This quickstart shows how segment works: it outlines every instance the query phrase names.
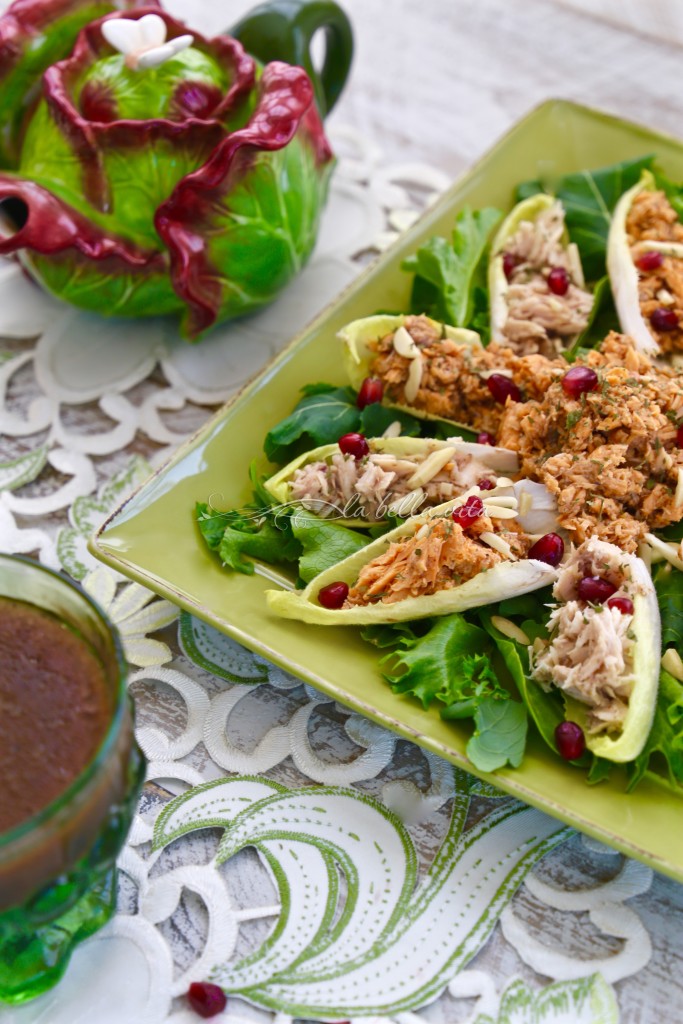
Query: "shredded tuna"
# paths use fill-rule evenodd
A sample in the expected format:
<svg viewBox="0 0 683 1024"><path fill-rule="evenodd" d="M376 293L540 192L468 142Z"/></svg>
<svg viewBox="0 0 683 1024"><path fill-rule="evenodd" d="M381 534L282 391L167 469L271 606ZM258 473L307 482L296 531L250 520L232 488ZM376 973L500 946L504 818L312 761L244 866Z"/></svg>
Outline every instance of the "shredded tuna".
<svg viewBox="0 0 683 1024"><path fill-rule="evenodd" d="M554 596L561 602L553 608L548 624L551 635L550 642L540 651L531 651L533 677L545 688L556 686L590 708L586 724L590 734L616 731L623 725L633 684L632 637L631 628L633 616L605 605L592 606L577 598L577 583L583 576L598 575L610 581L618 588L617 595L632 598L639 590L630 577L627 564L620 559L620 552L593 539L573 553L554 586Z"/></svg>
<svg viewBox="0 0 683 1024"><path fill-rule="evenodd" d="M455 587L509 558L478 539L481 534L491 532L500 536L508 542L513 556L524 557L532 542L513 520L500 520L482 516L465 531L449 517L436 517L433 521L416 526L414 533L391 544L385 553L374 559L363 567L356 582L349 592L345 607L371 604L380 601L389 604L411 597L424 596Z"/></svg>
<svg viewBox="0 0 683 1024"><path fill-rule="evenodd" d="M550 360L538 354L520 357L511 349L492 344L485 348L474 348L443 337L434 329L425 317L407 317L405 325L422 352L422 376L416 396L410 403L405 394L411 360L397 354L393 346L393 334L388 334L376 343L377 356L370 367L370 374L383 380L386 399L398 404L411 406L435 417L450 420L493 433L497 430L504 407L495 402L486 384L486 376L492 373L503 373L511 377L527 398L541 398L547 386L567 368L563 360Z"/></svg>
<svg viewBox="0 0 683 1024"><path fill-rule="evenodd" d="M517 354L540 353L549 357L556 355L568 342L587 327L594 297L585 288L580 269L580 261L574 248L563 245L564 211L561 203L555 202L552 206L541 212L534 221L522 221L514 235L506 244L505 251L517 261L509 276L509 286L505 296L509 314L502 329L502 333ZM549 288L547 278L554 268L563 268L569 276L569 287L564 295L556 295Z"/></svg>
<svg viewBox="0 0 683 1024"><path fill-rule="evenodd" d="M519 452L522 475L544 483L557 498L559 522L578 544L593 534L633 553L646 533L683 519L683 507L675 502L679 471L683 466L683 452L676 443L677 425L683 418L683 379L672 371L655 369L641 357L631 361L637 368L613 365L611 360L626 341L612 334L605 343L606 356L592 353L586 361L598 370L599 387L575 400L566 395L559 381L551 383L542 399L506 405L497 442Z"/></svg>
<svg viewBox="0 0 683 1024"><path fill-rule="evenodd" d="M375 522L386 518L390 507L396 502L395 511L400 515L407 515L442 503L458 496L483 479L495 481L495 473L472 456L453 451L453 455L440 471L418 487L423 494L414 499L416 488L409 480L435 448L426 448L424 453L398 457L389 453L372 452L365 459L357 460L352 456L335 453L329 462L320 461L307 464L295 472L290 485L291 498L314 510L321 516L331 518L357 518ZM406 508L402 508L401 499L407 499Z"/></svg>
<svg viewBox="0 0 683 1024"><path fill-rule="evenodd" d="M683 351L683 259L666 255L660 267L647 271L639 270L639 297L641 312L662 352ZM644 251L640 243L648 240L683 242L683 226L663 191L644 190L635 197L627 218L626 229L634 261ZM680 326L670 331L656 331L649 320L654 310L663 306L675 312L678 317Z"/></svg>

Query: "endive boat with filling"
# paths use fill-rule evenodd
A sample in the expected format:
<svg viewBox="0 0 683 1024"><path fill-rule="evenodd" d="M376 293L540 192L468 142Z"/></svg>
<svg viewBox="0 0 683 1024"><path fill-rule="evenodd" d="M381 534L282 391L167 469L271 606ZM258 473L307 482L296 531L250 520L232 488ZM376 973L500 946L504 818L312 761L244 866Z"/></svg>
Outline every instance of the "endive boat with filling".
<svg viewBox="0 0 683 1024"><path fill-rule="evenodd" d="M643 171L640 181L621 197L614 211L609 233L607 263L613 295L622 330L633 338L638 350L647 355L683 353L683 226L663 190L658 189L652 172Z"/></svg>
<svg viewBox="0 0 683 1024"><path fill-rule="evenodd" d="M516 452L488 445L466 442L458 437L443 440L402 437L365 438L360 433L341 437L339 443L320 447L298 457L264 483L265 488L280 505L299 502L308 510L351 527L365 527L385 521L390 516L405 518L427 508L442 504L475 487L492 494L498 489L510 485L509 475L518 474L519 464Z"/></svg>
<svg viewBox="0 0 683 1024"><path fill-rule="evenodd" d="M554 582L558 570L547 562L528 556L536 538L525 532L518 518L516 494L488 496L472 492L414 517L318 576L302 592L266 591L269 609L284 617L322 625L357 625L398 622L459 612L530 592Z"/></svg>
<svg viewBox="0 0 683 1024"><path fill-rule="evenodd" d="M492 244L488 276L491 313L491 338L494 343L510 347L519 354L539 353L550 357L571 346L588 324L594 297L586 287L578 248L569 238L565 225L565 213L561 202L548 194L538 193L518 203L503 222Z"/></svg>
<svg viewBox="0 0 683 1024"><path fill-rule="evenodd" d="M563 361L546 359L538 355L518 357L510 349L491 344L485 348L476 332L439 323L425 316L377 315L350 322L338 335L344 346L344 362L350 382L363 395L368 381L375 382L384 404L410 413L418 418L442 420L453 424L455 428L473 428L494 437L506 402L540 397L566 365Z"/></svg>
<svg viewBox="0 0 683 1024"><path fill-rule="evenodd" d="M560 688L565 701L565 717L582 727L588 749L598 756L616 762L631 762L642 750L652 725L659 682L661 647L661 626L656 592L649 572L643 560L597 538L591 538L576 549L560 570L553 592L558 603L552 610L548 624L551 632L548 643L538 640L530 650L532 676L545 689Z"/></svg>

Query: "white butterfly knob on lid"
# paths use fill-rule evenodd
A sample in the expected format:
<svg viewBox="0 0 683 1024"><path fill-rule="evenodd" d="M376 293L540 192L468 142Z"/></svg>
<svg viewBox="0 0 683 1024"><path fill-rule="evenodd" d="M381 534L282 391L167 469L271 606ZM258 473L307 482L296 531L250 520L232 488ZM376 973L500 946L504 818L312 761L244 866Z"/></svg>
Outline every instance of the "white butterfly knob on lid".
<svg viewBox="0 0 683 1024"><path fill-rule="evenodd" d="M139 19L113 18L102 23L102 34L108 43L125 56L126 65L134 70L143 70L156 67L193 44L194 38L191 34L182 35L170 41L166 40L167 31L166 22L157 14L148 14Z"/></svg>

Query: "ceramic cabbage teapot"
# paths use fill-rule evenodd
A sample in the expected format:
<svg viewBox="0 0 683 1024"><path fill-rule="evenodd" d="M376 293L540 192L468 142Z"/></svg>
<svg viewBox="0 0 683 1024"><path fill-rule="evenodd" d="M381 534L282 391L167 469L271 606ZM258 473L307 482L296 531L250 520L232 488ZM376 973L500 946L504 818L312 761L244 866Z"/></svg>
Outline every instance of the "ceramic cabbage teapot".
<svg viewBox="0 0 683 1024"><path fill-rule="evenodd" d="M0 254L16 254L29 274L52 294L80 308L116 316L179 315L183 335L194 341L218 323L249 313L270 302L303 266L313 249L334 159L321 122L341 91L351 63L352 37L348 19L332 0L279 0L256 9L226 34L209 39L176 20L153 0L16 0L0 20ZM321 28L327 38L323 67L316 72L310 57L311 38Z"/></svg>

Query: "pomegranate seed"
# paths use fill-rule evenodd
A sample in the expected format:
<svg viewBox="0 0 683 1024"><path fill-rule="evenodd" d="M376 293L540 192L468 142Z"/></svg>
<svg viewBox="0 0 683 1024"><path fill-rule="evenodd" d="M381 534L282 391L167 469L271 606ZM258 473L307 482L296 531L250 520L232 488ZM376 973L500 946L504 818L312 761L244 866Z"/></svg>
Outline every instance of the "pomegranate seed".
<svg viewBox="0 0 683 1024"><path fill-rule="evenodd" d="M636 266L641 270L645 272L651 271L659 268L663 262L663 256L661 252L655 250L651 250L643 253L635 260Z"/></svg>
<svg viewBox="0 0 683 1024"><path fill-rule="evenodd" d="M466 499L464 504L459 506L453 510L452 515L453 521L465 530L485 514L484 506L482 500L478 496L472 495Z"/></svg>
<svg viewBox="0 0 683 1024"><path fill-rule="evenodd" d="M91 122L104 123L110 123L117 120L117 104L111 89L102 82L92 81L86 83L81 92L79 103L81 112L84 118Z"/></svg>
<svg viewBox="0 0 683 1024"><path fill-rule="evenodd" d="M674 310L666 307L659 307L654 310L650 317L650 321L655 330L662 332L667 332L675 330L678 326L679 322L678 316Z"/></svg>
<svg viewBox="0 0 683 1024"><path fill-rule="evenodd" d="M521 401L521 393L519 387L507 376L495 373L488 377L486 383L489 390L495 401L504 405L509 397L514 402Z"/></svg>
<svg viewBox="0 0 683 1024"><path fill-rule="evenodd" d="M479 444L495 446L495 439L493 435L488 432L484 431L477 434L476 442Z"/></svg>
<svg viewBox="0 0 683 1024"><path fill-rule="evenodd" d="M363 409L368 405L381 402L383 395L383 383L379 378L367 377L363 381L359 390L356 403L359 409Z"/></svg>
<svg viewBox="0 0 683 1024"><path fill-rule="evenodd" d="M626 597L612 597L607 602L607 607L618 609L623 615L632 615L634 611L634 606L632 601Z"/></svg>
<svg viewBox="0 0 683 1024"><path fill-rule="evenodd" d="M577 723L570 721L564 721L557 726L554 733L557 746L561 757L568 761L576 760L580 758L585 750L585 739L583 731Z"/></svg>
<svg viewBox="0 0 683 1024"><path fill-rule="evenodd" d="M343 605L348 595L349 589L348 584L342 581L338 581L327 585L320 590L318 594L318 601L324 608L332 610L340 609Z"/></svg>
<svg viewBox="0 0 683 1024"><path fill-rule="evenodd" d="M496 482L493 480L483 478L479 480L477 485L480 490L491 490L495 488Z"/></svg>
<svg viewBox="0 0 683 1024"><path fill-rule="evenodd" d="M570 280L567 271L561 267L554 267L550 272L547 279L549 290L554 294L562 296L566 294L569 288Z"/></svg>
<svg viewBox="0 0 683 1024"><path fill-rule="evenodd" d="M338 442L341 452L345 455L351 455L357 460L361 459L369 454L369 445L364 435L360 433L355 433L351 432L340 437Z"/></svg>
<svg viewBox="0 0 683 1024"><path fill-rule="evenodd" d="M527 557L533 559L543 562L553 567L555 567L560 564L564 553L564 542L561 536L555 533L550 533L543 536L536 541L529 550Z"/></svg>
<svg viewBox="0 0 683 1024"><path fill-rule="evenodd" d="M503 255L503 271L507 280L509 281L514 271L520 262L519 257L509 252L505 252Z"/></svg>
<svg viewBox="0 0 683 1024"><path fill-rule="evenodd" d="M683 425L678 427L676 435L676 443L679 448L683 448Z"/></svg>
<svg viewBox="0 0 683 1024"><path fill-rule="evenodd" d="M579 599L594 604L602 604L616 592L618 588L607 580L598 576L587 576L578 581L577 592Z"/></svg>
<svg viewBox="0 0 683 1024"><path fill-rule="evenodd" d="M573 398L579 398L581 394L595 390L598 385L598 377L596 372L592 368L581 366L575 366L568 370L562 378L562 387L566 394Z"/></svg>
<svg viewBox="0 0 683 1024"><path fill-rule="evenodd" d="M218 985L206 982L193 982L189 988L187 998L193 1010L201 1016L205 1018L213 1017L225 1009L227 1002L225 993Z"/></svg>

